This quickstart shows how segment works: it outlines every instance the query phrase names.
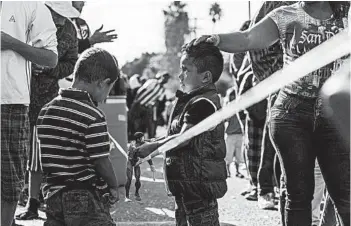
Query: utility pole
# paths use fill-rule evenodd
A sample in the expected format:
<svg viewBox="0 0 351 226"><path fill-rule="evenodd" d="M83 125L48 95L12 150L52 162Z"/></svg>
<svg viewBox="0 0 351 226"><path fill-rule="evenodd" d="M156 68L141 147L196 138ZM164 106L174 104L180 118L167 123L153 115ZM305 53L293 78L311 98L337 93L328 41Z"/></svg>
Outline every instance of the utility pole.
<svg viewBox="0 0 351 226"><path fill-rule="evenodd" d="M249 0L248 2L248 10L249 20L251 20L251 5Z"/></svg>

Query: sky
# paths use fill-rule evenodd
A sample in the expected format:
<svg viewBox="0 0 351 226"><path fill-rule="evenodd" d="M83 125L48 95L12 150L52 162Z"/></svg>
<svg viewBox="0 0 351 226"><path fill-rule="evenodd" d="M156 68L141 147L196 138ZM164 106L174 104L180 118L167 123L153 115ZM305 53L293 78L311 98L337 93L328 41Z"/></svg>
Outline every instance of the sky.
<svg viewBox="0 0 351 226"><path fill-rule="evenodd" d="M162 10L167 8L171 1L161 0L154 0L140 1L126 0L122 1L102 0L98 1L94 0L87 1L82 13L81 17L86 20L92 33L103 24L104 26L103 30L115 29L119 39L112 43L101 44L97 45L109 51L116 56L121 66L127 62L139 57L143 52L165 52L164 35L164 16ZM209 7L216 1L201 0L203 1L186 1L187 5L186 10L190 17L189 25L194 26L194 18L197 18L197 35L228 32L239 29L243 22L249 19L248 1L217 1L220 5L222 9L222 19L214 26L209 15ZM263 2L261 1L251 1L251 15L254 15Z"/></svg>

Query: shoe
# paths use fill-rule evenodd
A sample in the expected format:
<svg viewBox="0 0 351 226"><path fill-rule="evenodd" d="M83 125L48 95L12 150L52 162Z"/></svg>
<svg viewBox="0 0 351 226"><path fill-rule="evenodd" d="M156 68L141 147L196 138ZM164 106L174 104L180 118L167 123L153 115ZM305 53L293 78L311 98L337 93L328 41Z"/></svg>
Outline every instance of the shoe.
<svg viewBox="0 0 351 226"><path fill-rule="evenodd" d="M126 197L125 200L125 202L132 202L132 200L128 197Z"/></svg>
<svg viewBox="0 0 351 226"><path fill-rule="evenodd" d="M245 196L246 199L250 201L257 201L258 199L258 197L257 190L255 189L253 190L248 194Z"/></svg>
<svg viewBox="0 0 351 226"><path fill-rule="evenodd" d="M135 200L137 201L141 201L142 200L139 194L135 194Z"/></svg>
<svg viewBox="0 0 351 226"><path fill-rule="evenodd" d="M240 195L245 196L251 192L253 190L250 188L246 190L245 190L240 193Z"/></svg>
<svg viewBox="0 0 351 226"><path fill-rule="evenodd" d="M274 194L272 193L268 193L264 195L258 197L258 204L260 209L273 209L275 206L274 198Z"/></svg>
<svg viewBox="0 0 351 226"><path fill-rule="evenodd" d="M239 172L236 173L236 177L237 177L241 179L245 178L244 177L244 175Z"/></svg>
<svg viewBox="0 0 351 226"><path fill-rule="evenodd" d="M26 188L21 191L18 203L18 205L25 207L28 200L28 189Z"/></svg>
<svg viewBox="0 0 351 226"><path fill-rule="evenodd" d="M20 225L15 222L15 219L14 219L11 226L22 226L24 225Z"/></svg>
<svg viewBox="0 0 351 226"><path fill-rule="evenodd" d="M19 220L30 220L35 219L39 217L38 213L38 209L40 206L40 202L37 200L33 198L31 198L29 199L28 208L27 206L26 211L20 214L16 215L16 219Z"/></svg>
<svg viewBox="0 0 351 226"><path fill-rule="evenodd" d="M17 215L16 216L16 220L30 220L37 219L39 217L38 212L36 213L29 210L26 210L26 211Z"/></svg>

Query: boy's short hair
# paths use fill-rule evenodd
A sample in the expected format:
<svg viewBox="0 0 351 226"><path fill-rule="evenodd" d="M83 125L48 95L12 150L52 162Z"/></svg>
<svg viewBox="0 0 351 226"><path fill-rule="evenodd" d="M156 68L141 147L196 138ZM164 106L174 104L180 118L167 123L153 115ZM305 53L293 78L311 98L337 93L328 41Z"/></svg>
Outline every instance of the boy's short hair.
<svg viewBox="0 0 351 226"><path fill-rule="evenodd" d="M91 83L98 81L102 81L108 78L112 81L110 84L114 82L120 78L120 71L118 67L118 62L116 58L111 54L107 51L101 48L92 47L84 51L80 56L76 64L75 63L74 74L76 79L84 82Z"/></svg>
<svg viewBox="0 0 351 226"><path fill-rule="evenodd" d="M221 75L223 70L224 64L223 56L218 48L212 44L210 43L202 42L196 45L196 46L191 44L187 44L183 46L182 51L183 54L187 54L188 56L193 58L193 62L197 69L197 72L200 73L207 71L209 71L212 73L213 83L217 82ZM194 39L192 42L189 43L193 43Z"/></svg>

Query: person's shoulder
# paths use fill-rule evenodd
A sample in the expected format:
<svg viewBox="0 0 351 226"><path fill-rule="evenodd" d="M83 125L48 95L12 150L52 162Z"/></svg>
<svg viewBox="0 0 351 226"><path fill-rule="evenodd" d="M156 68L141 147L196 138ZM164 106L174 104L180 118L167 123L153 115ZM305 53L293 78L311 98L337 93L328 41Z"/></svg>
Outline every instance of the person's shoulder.
<svg viewBox="0 0 351 226"><path fill-rule="evenodd" d="M77 30L75 26L73 21L69 20L66 20L65 23L64 28L66 33L68 33L74 37L76 40L77 38Z"/></svg>
<svg viewBox="0 0 351 226"><path fill-rule="evenodd" d="M282 14L286 16L288 15L292 15L296 14L296 13L300 8L300 3L298 2L290 5L283 5L279 7L278 7L271 12L273 14Z"/></svg>
<svg viewBox="0 0 351 226"><path fill-rule="evenodd" d="M211 113L217 110L217 107L215 103L210 98L203 96L201 96L197 98L191 103L191 108L196 111L205 113ZM219 98L218 95L217 97Z"/></svg>
<svg viewBox="0 0 351 226"><path fill-rule="evenodd" d="M105 121L106 119L104 112L92 103L93 102L87 101L83 101L79 99L75 99L74 97L69 97L71 98L66 98L63 100L60 98L56 98L56 102L52 102L54 103L52 104L59 105L65 108L69 108L75 111L77 111L87 116L93 120L91 121Z"/></svg>

